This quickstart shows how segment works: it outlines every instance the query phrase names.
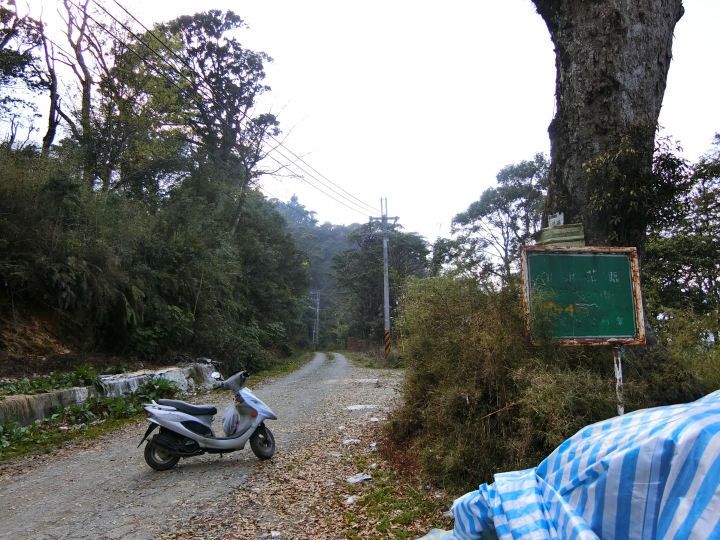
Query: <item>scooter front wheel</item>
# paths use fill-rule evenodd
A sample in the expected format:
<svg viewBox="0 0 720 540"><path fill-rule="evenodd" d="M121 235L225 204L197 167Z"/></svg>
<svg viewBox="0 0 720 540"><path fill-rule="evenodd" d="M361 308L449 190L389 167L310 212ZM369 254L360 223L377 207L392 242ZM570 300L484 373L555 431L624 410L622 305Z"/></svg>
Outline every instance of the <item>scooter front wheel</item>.
<svg viewBox="0 0 720 540"><path fill-rule="evenodd" d="M172 454L162 447L156 444L152 441L149 441L146 445L144 452L144 457L147 464L152 468L159 471L163 471L168 470L175 466L181 457Z"/></svg>
<svg viewBox="0 0 720 540"><path fill-rule="evenodd" d="M270 429L261 424L253 433L250 438L250 445L253 452L260 460L266 460L272 457L275 452L275 442L274 437Z"/></svg>

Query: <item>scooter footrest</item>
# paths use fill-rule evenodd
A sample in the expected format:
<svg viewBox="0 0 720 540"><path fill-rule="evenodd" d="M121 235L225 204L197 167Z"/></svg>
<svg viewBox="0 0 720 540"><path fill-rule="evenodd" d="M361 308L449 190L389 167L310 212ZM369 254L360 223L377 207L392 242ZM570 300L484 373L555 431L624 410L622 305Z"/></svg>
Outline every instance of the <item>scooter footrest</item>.
<svg viewBox="0 0 720 540"><path fill-rule="evenodd" d="M156 402L160 405L170 406L173 407L179 411L196 416L205 416L217 414L217 407L210 405L195 406L178 400L160 399Z"/></svg>

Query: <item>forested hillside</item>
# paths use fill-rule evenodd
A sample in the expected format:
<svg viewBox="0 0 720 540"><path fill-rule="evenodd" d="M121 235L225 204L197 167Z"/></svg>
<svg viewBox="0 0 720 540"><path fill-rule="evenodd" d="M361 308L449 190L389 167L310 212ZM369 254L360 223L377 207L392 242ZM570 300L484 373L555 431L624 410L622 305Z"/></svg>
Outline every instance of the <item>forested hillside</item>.
<svg viewBox="0 0 720 540"><path fill-rule="evenodd" d="M212 11L179 18L148 29L113 17L98 4L93 7L67 2L62 13L69 25L61 45L47 36L42 23L16 14L13 3L2 4L2 125L5 131L0 148L0 273L5 293L0 300L0 348L6 360L48 356L71 364L78 354L100 353L147 361L163 361L178 353L210 356L234 366L263 366L310 345L315 335L320 346L344 345L349 337L368 345L382 343L382 254L379 243L362 238L368 226L321 224L295 197L287 203L267 200L257 188L264 175L277 174L268 155L281 130L276 116L257 110L257 98L270 89L264 82L268 55L243 48L238 40L245 23L231 12ZM423 276L428 246L420 236L402 233L398 225L394 231L390 258L393 305L407 275ZM12 89L23 87L27 98L18 98Z"/></svg>
<svg viewBox="0 0 720 540"><path fill-rule="evenodd" d="M316 307L317 293L320 297L320 314L319 345L324 348L330 346L349 346L378 351L383 341L383 259L381 234L376 231L380 223L336 225L326 222L318 225L313 212L308 210L294 197L287 203L276 202L277 208L287 219L294 238L309 259L310 283L310 304ZM388 269L391 319L395 320L399 315L398 305L406 280L411 277L423 277L427 275L429 264L429 247L425 239L416 233L405 233L399 224L389 228ZM316 314L311 308L308 313L313 318ZM308 329L313 327L308 320Z"/></svg>
<svg viewBox="0 0 720 540"><path fill-rule="evenodd" d="M295 243L285 220L255 187L263 174L264 141L280 132L275 116L255 111L255 99L269 88L263 84L266 55L243 49L234 35L244 24L234 13L211 12L185 16L142 33L131 32L127 25L97 20L100 15L67 2L68 33L62 47L45 37L42 24L14 13L12 4L2 5L1 122L5 133L0 149L0 278L5 292L0 299L0 345L6 358L21 358L27 354L101 352L151 360L165 358L175 352L192 352L237 364L261 365L309 344L303 319L309 275L307 257ZM43 126L34 110L49 103L50 117ZM36 95L22 101L13 90L21 86ZM78 88L78 93L61 93L59 83ZM35 132L45 133L41 141L32 137Z"/></svg>

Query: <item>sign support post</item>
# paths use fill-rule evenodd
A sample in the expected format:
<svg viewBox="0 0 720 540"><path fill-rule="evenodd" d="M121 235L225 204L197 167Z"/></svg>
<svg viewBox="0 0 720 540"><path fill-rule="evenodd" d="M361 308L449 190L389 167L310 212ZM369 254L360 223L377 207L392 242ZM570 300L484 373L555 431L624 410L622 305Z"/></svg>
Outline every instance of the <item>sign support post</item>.
<svg viewBox="0 0 720 540"><path fill-rule="evenodd" d="M616 383L616 394L618 401L618 415L624 415L624 410L623 387L621 356L622 356L622 348L617 346L613 347L613 348Z"/></svg>

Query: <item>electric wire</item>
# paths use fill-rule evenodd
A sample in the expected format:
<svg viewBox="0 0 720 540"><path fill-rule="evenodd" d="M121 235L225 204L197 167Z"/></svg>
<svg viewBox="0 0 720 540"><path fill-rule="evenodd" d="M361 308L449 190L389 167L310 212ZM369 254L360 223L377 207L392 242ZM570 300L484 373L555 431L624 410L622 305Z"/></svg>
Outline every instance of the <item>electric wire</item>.
<svg viewBox="0 0 720 540"><path fill-rule="evenodd" d="M328 197L349 209L354 211L364 216L367 214L363 211L349 206L345 203L339 200L325 192L319 188L311 182L307 181L302 175L294 175L296 178L319 191ZM266 156L282 166L284 166L284 164L274 158L271 154L267 154ZM292 165L304 172L308 172L301 167L295 164ZM275 152L289 161L289 158L280 152ZM351 204L357 204L353 203L350 201Z"/></svg>
<svg viewBox="0 0 720 540"><path fill-rule="evenodd" d="M321 192L322 194L338 203L355 212L364 216L367 215L361 211L351 207L339 200L334 197L323 191L311 182L308 182L306 179L299 175L294 175L294 177L309 186ZM267 155L268 158L278 163L281 167L285 165L271 155Z"/></svg>
<svg viewBox="0 0 720 540"><path fill-rule="evenodd" d="M364 212L351 207L323 191L312 183L309 182L300 175L295 174L294 177L317 190L326 196L349 209L362 215L365 215ZM111 32L110 32L98 21L88 14L88 17L91 19L135 56L149 66L144 58L142 57L130 47ZM275 161L281 168L286 168L288 165L279 161L273 156L269 154L265 156ZM175 82L163 75L160 75L164 78L181 92L185 92L185 90L178 86ZM66 55L71 56L66 50L61 47L51 39L47 38L51 43ZM142 44L152 51L143 41L136 37ZM276 152L281 156L289 160L282 152ZM301 170L304 171L301 167L297 167ZM276 199L280 200L277 196Z"/></svg>
<svg viewBox="0 0 720 540"><path fill-rule="evenodd" d="M151 48L134 33L121 22L101 6L96 3L105 12L132 35L145 47L179 75L187 80L193 88L198 96L202 98L201 94L194 86L193 82L189 79ZM139 58L142 62L151 67L146 60L112 32L108 30L105 26L85 11L86 16L94 22L108 34L129 51ZM357 213L365 216L364 212L351 207L320 189L311 182L308 181L300 175L295 174L294 176L322 193L336 202ZM289 164L280 162L271 155L264 155L277 163L283 168L294 166L307 174L317 180L317 179L305 170L294 163L284 154L275 148L275 152L287 160ZM177 88L181 92L186 92L186 90L182 89L171 79L166 74L160 73L160 76ZM220 121L227 127L231 127L221 118ZM82 10L83 8L79 6L70 0L75 7ZM64 54L69 54L64 49L60 48ZM218 103L213 100L214 104L220 106ZM192 142L196 144L201 144L194 141ZM348 201L352 204L358 204ZM53 41L52 43L57 46Z"/></svg>
<svg viewBox="0 0 720 540"><path fill-rule="evenodd" d="M264 195L269 196L281 203L289 210L304 218L308 218L311 217L305 214L295 208L290 206L282 201L276 196L271 193L262 187L256 188L264 194Z"/></svg>
<svg viewBox="0 0 720 540"><path fill-rule="evenodd" d="M171 49L149 29L128 10L117 1L119 0L113 0L116 5L121 9L147 32L154 37L157 42L184 65L188 68L194 71L192 67L181 57ZM291 150L275 137L271 135L269 136L284 148L295 158L306 165L310 169L328 182L342 191L369 209L374 210L372 206L359 199L342 188L314 168ZM97 0L94 0L95 4L99 5ZM104 8L101 8L111 16Z"/></svg>
<svg viewBox="0 0 720 540"><path fill-rule="evenodd" d="M291 150L281 141L274 136L270 134L268 136L278 144L265 155L269 156L271 152L277 153L292 165L340 197L363 210L359 211L349 207L344 203L329 195L321 189L313 185L317 190L339 203L361 214L368 211L363 206L373 211L373 207L354 196L333 182L306 162ZM198 94L200 94L195 84L176 67L171 64L154 50L129 28L95 0L95 4L127 31L140 43L167 65L174 72L185 79ZM168 51L171 55L179 60L185 67L189 69L197 76L207 82L202 75L197 73L193 67L164 43L154 32L150 30L129 11L118 2L114 0L119 7L157 41L159 45ZM323 178L328 182L360 203L361 205L349 199L305 169L297 164L298 161ZM129 50L132 49L100 23L94 19L93 20L107 33ZM295 161L280 151L277 147L281 147L293 157ZM161 75L176 86L168 77ZM274 160L282 166L289 166ZM221 106L213 99L213 104ZM305 180L308 185L313 184ZM78 8L83 9L75 4Z"/></svg>

